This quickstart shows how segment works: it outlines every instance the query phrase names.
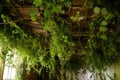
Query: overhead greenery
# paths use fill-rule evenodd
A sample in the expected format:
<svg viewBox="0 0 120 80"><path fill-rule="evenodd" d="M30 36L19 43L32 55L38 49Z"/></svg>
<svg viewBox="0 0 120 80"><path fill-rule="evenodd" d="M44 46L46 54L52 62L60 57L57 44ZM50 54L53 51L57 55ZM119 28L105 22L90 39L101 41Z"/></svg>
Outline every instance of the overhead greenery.
<svg viewBox="0 0 120 80"><path fill-rule="evenodd" d="M69 22L71 18L74 22L80 23L81 20L79 19L80 15L79 11L73 16L66 18L64 18L62 12L64 7L68 8L69 9L72 5L71 0L29 0L31 1L25 0L28 2L33 3L33 6L37 7L40 12L40 20L37 22L41 23L43 28L49 35L48 37L44 37L38 34L34 34L27 32L24 27L25 26L18 22L13 21L13 17L6 11L9 11L8 8L12 3L12 0L1 0L0 3L0 16L1 14L0 23L0 44L2 47L2 52L1 57L4 61L7 55L11 58L13 57L14 53L12 55L8 55L8 52L11 51L16 50L17 55L19 55L21 59L22 58L28 72L32 69L33 69L41 76L43 80L65 80L67 79L66 74L67 76L68 72L72 74L72 75L71 79L75 80L77 78L73 77L79 68L85 69L84 70L88 69L94 72L96 70L100 70L99 74L102 70L105 70L106 66L108 66L119 60L120 56L119 43L120 45L120 36L119 38L120 32L120 19L119 8L120 1L118 0L115 1L111 0L95 0L97 1L91 0L87 0L86 5L89 9L93 11L94 18L89 20L88 21L90 29L89 32L89 37L87 43L88 44L82 47L85 49L80 51L82 52L80 53L76 53L74 48L75 44L70 32L70 28L75 26L71 26L73 22ZM37 12L33 10L29 13L31 18L31 19L34 22L38 20L36 19ZM46 77L42 75L46 75L48 77ZM101 80L103 80L103 77L101 77ZM82 54L81 53L86 53L84 54L80 55ZM29 28L29 26L26 27Z"/></svg>

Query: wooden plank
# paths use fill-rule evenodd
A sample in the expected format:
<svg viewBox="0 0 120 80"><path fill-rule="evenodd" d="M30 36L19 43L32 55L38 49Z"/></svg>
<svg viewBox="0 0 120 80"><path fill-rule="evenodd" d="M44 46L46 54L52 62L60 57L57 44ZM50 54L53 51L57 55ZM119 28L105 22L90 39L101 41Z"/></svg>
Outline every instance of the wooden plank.
<svg viewBox="0 0 120 80"><path fill-rule="evenodd" d="M87 0L72 0L72 5L75 6L83 6Z"/></svg>

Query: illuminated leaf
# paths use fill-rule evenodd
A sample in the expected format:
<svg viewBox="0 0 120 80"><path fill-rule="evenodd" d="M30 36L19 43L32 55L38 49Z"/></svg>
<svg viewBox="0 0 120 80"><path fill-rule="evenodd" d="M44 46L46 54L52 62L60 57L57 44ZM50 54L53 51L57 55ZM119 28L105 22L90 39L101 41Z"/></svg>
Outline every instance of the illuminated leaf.
<svg viewBox="0 0 120 80"><path fill-rule="evenodd" d="M108 30L107 27L100 27L100 31L102 32L106 32Z"/></svg>
<svg viewBox="0 0 120 80"><path fill-rule="evenodd" d="M109 12L105 9L107 8L102 8L101 12L103 15L107 15L108 13Z"/></svg>
<svg viewBox="0 0 120 80"><path fill-rule="evenodd" d="M109 20L113 18L113 14L110 13L104 17L106 18L104 19Z"/></svg>
<svg viewBox="0 0 120 80"><path fill-rule="evenodd" d="M101 22L101 25L105 26L109 23L108 22L104 20L104 21Z"/></svg>
<svg viewBox="0 0 120 80"><path fill-rule="evenodd" d="M100 38L104 40L107 40L107 36L103 34L101 36L100 34Z"/></svg>
<svg viewBox="0 0 120 80"><path fill-rule="evenodd" d="M53 6L53 11L59 13L61 13L62 9L62 6L55 6L57 7Z"/></svg>
<svg viewBox="0 0 120 80"><path fill-rule="evenodd" d="M32 21L36 21L36 18L37 12L33 10L30 12L30 16Z"/></svg>
<svg viewBox="0 0 120 80"><path fill-rule="evenodd" d="M99 14L101 10L99 7L95 7L94 9L94 13L97 14Z"/></svg>
<svg viewBox="0 0 120 80"><path fill-rule="evenodd" d="M40 7L43 3L43 1L41 0L34 0L33 4L38 7L39 5Z"/></svg>

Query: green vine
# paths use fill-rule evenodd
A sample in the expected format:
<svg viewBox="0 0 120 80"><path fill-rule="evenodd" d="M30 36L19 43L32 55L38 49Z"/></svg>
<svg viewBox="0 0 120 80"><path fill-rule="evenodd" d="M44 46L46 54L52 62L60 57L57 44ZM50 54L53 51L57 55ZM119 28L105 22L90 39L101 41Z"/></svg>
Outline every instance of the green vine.
<svg viewBox="0 0 120 80"><path fill-rule="evenodd" d="M119 11L114 7L117 7L117 4L114 4L120 2L118 1L105 1L105 2L102 0L92 1L94 0L88 0L91 2L87 3L92 5L91 6L90 8L93 8L93 11L96 16L95 18L90 21L90 38L88 40L88 45L86 49L88 52L87 57L91 57L87 59L86 60L87 64L85 64L89 66L88 68L92 69L92 71L96 70L100 70L99 72L100 74L100 71L105 71L107 66L111 66L109 65L114 64L114 62L118 61L120 57L119 50L118 51L119 46L118 45L120 44L119 42L119 38L118 36L120 32L120 27L119 29L120 25L119 26L120 22L120 18ZM101 80L106 80L105 78L101 77ZM102 73L100 76L103 75ZM115 5L113 6L110 5ZM94 3L92 4L90 3ZM113 13L112 11L113 9Z"/></svg>
<svg viewBox="0 0 120 80"><path fill-rule="evenodd" d="M18 23L13 22L8 15L1 14L1 18L3 19L4 24L5 24L3 28L1 26L1 32L0 37L2 48L2 53L1 57L4 59L5 59L7 55L9 50L11 50L16 49L18 54L20 55L23 60L25 60L26 67L29 72L32 68L33 69L38 73L41 75L43 75L45 69L45 73L49 74L48 75L48 79L63 79L65 78L64 75L65 74L64 69L65 65L68 60L70 60L71 54L73 53L71 48L73 44L70 39L68 29L67 31L68 24L63 21L65 20L60 17L59 19L62 9L63 6L70 6L70 2L69 0L57 1L53 0L49 1L43 0L34 0L33 3L36 7L39 7L40 11L42 8L44 12L40 14L42 15L42 17L41 21L43 25L44 30L48 31L50 34L50 39L45 38L38 35L31 36L30 34L24 32L21 27L16 24ZM30 14L32 21L36 21L36 13L35 11L31 11ZM47 44L47 45L45 48L44 45ZM46 77L43 77L43 79L46 79ZM16 80L18 78L17 76Z"/></svg>
<svg viewBox="0 0 120 80"><path fill-rule="evenodd" d="M85 48L79 53L75 53L75 51L73 48L75 45L71 35L70 28L75 26L70 26L73 24L71 23L77 22L76 26L77 25L80 26L81 17L80 12L78 12L74 15L68 19L62 17L62 12L64 7L69 8L73 5L72 4L70 0L31 0L28 2L33 4L33 6L37 7L39 12L40 17L40 21L36 19L37 12L33 10L30 13L30 17L33 22L39 21L38 22L43 25L42 26L44 30L48 33L48 37L44 37L38 34L34 34L31 32L27 32L26 28L25 30L26 25L23 25L19 22L15 22L13 21L13 17L11 17L11 14L6 13L5 9L7 10L10 5L12 4L12 0L4 0L6 1L1 0L0 5L0 16L1 14L0 23L0 44L2 47L1 57L5 62L6 56L9 56L9 60L11 64L13 64L11 60L14 56L15 55L19 55L21 59L22 59L26 69L29 73L32 69L36 71L43 80L67 80L67 76L68 72L71 73L71 79L75 80L77 78L73 75L76 75L76 73L79 68L83 68L84 70L89 69L94 72L95 70L99 70L99 74L102 74L102 71L105 70L106 66L108 66L119 60L120 56L119 43L120 45L120 36L119 38L120 32L120 24L119 5L119 1L108 0L110 1L104 0L87 0L87 4L85 4L89 7L88 9L92 10L95 17L89 20L88 19L90 29L89 32L90 32L88 40L87 45L83 46ZM16 53L14 53L10 55L8 53L9 51L13 51L16 50ZM79 46L81 44L80 40L82 36L79 36L78 43ZM20 80L21 75L15 78ZM104 78L100 76L101 80L105 79ZM79 30L79 35L82 35L80 33L80 28ZM70 24L70 19L72 20ZM83 54L80 53L87 53L82 55ZM23 71L18 69L18 71ZM23 74L21 73L22 74L17 74L19 75ZM28 25L27 28L29 27Z"/></svg>

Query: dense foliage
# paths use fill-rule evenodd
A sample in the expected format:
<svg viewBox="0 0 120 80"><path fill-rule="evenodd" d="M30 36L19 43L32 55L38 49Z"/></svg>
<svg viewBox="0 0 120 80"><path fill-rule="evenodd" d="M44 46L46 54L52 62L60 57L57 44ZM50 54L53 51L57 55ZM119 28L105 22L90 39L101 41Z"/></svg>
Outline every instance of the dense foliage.
<svg viewBox="0 0 120 80"><path fill-rule="evenodd" d="M119 38L120 32L120 23L119 6L120 2L119 0L113 1L115 0L95 0L97 1L91 0L87 0L86 5L88 9L93 10L93 14L96 16L92 19L88 20L89 25L90 29L89 32L90 34L87 43L87 45L83 46L84 50L82 50L81 49L81 53L76 53L73 48L74 44L74 42L71 37L70 28L75 26L70 26L73 24L69 22L70 18L74 18L75 17L65 18L64 19L62 12L64 7L69 9L72 5L71 1L69 0L29 0L31 1L26 0L27 2L32 3L33 3L33 5L39 9L40 13L40 19L38 22L42 24L44 30L48 32L49 33L49 37L45 37L38 34L33 34L25 30L26 25L24 25L18 22L13 21L13 16L10 15L12 14L7 13L9 6L13 5L12 3L17 0L1 0L0 3L0 16L1 14L0 23L0 44L2 47L2 52L1 57L4 61L7 55L10 59L8 61L15 55L19 55L22 59L25 65L27 70L29 71L33 68L38 74L42 76L43 80L66 80L67 78L66 76L68 72L72 74L74 74L70 76L72 76L73 80L75 80L74 75L76 74L73 73L77 71L76 69L82 68L86 70L87 69L89 69L94 72L96 70L105 70L106 66L108 66L119 60L120 56L119 43L120 45L120 36ZM36 14L37 16L37 12L33 10L33 11L30 12L30 16L32 21L37 21ZM81 21L76 18L75 22L79 23ZM13 52L13 54L9 55L8 53L9 51ZM82 51L86 53L81 56L78 55L81 55ZM79 17L79 12L74 16ZM48 77L46 77L42 75L46 75ZM16 53L14 53L15 49ZM29 26L26 27L29 28ZM103 79L102 76L101 79Z"/></svg>

